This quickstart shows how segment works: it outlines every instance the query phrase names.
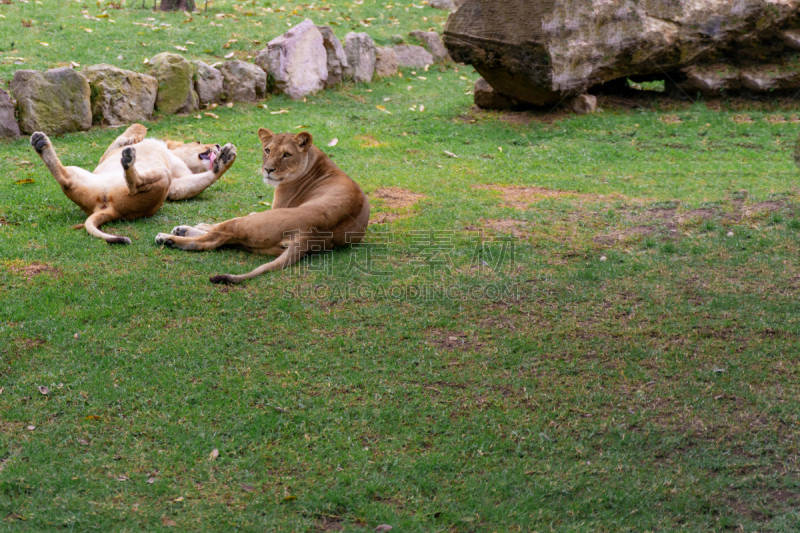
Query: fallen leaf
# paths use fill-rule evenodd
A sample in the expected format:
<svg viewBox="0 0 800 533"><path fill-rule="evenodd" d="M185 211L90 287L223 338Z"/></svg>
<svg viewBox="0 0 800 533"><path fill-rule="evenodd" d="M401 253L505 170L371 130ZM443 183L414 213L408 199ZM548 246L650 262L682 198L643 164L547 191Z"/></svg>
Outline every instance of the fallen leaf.
<svg viewBox="0 0 800 533"><path fill-rule="evenodd" d="M45 47L49 47L49 43L45 42L42 42L38 43Z"/></svg>
<svg viewBox="0 0 800 533"><path fill-rule="evenodd" d="M246 484L242 484L241 487L245 492L253 492L255 489L252 485Z"/></svg>
<svg viewBox="0 0 800 533"><path fill-rule="evenodd" d="M1 395L4 391L4 388L0 388L0 393Z"/></svg>
<svg viewBox="0 0 800 533"><path fill-rule="evenodd" d="M88 446L89 444L89 442L87 440L83 439L78 439L77 442L82 445L84 446Z"/></svg>
<svg viewBox="0 0 800 533"><path fill-rule="evenodd" d="M216 449L213 449L209 455L209 459L212 460L216 459L219 455L219 450L215 448Z"/></svg>
<svg viewBox="0 0 800 533"><path fill-rule="evenodd" d="M225 107L230 108L232 108L234 106L233 102L227 102L229 103L225 104Z"/></svg>
<svg viewBox="0 0 800 533"><path fill-rule="evenodd" d="M128 476L124 474L117 476L116 479L119 482L124 482L129 480Z"/></svg>
<svg viewBox="0 0 800 533"><path fill-rule="evenodd" d="M34 180L30 178L25 178L27 179L21 179L14 182L17 185L30 184L35 182Z"/></svg>
<svg viewBox="0 0 800 533"><path fill-rule="evenodd" d="M72 61L71 60L70 65L71 67L76 68L80 67L80 64L76 62Z"/></svg>
<svg viewBox="0 0 800 533"><path fill-rule="evenodd" d="M161 519L162 525L166 527L177 527L178 524L170 518L163 516Z"/></svg>
<svg viewBox="0 0 800 533"><path fill-rule="evenodd" d="M375 107L377 108L377 109L388 114L392 114L391 112L387 110L384 106L380 105L379 105Z"/></svg>
<svg viewBox="0 0 800 533"><path fill-rule="evenodd" d="M84 31L88 33L92 33L93 31L92 29L88 28L84 28Z"/></svg>
<svg viewBox="0 0 800 533"><path fill-rule="evenodd" d="M262 201L260 202L259 203L259 204L267 206L271 206L272 205L268 202ZM3 390L0 390L0 394L2 391Z"/></svg>
<svg viewBox="0 0 800 533"><path fill-rule="evenodd" d="M149 62L149 58L145 58L143 62L144 64L148 64Z"/></svg>
<svg viewBox="0 0 800 533"><path fill-rule="evenodd" d="M51 392L50 391L46 386L38 386L37 388L39 392L43 395L47 395Z"/></svg>
<svg viewBox="0 0 800 533"><path fill-rule="evenodd" d="M36 429L36 426L32 425L27 426L27 428L29 431L32 431Z"/></svg>
<svg viewBox="0 0 800 533"><path fill-rule="evenodd" d="M277 111L270 112L270 114L275 115L289 113L289 111L284 109L279 109L281 110Z"/></svg>
<svg viewBox="0 0 800 533"><path fill-rule="evenodd" d="M175 50L176 49L180 51L187 51L188 49L186 47L182 46L175 46Z"/></svg>
<svg viewBox="0 0 800 533"><path fill-rule="evenodd" d="M85 420L101 420L101 417L96 415L89 415L85 417Z"/></svg>
<svg viewBox="0 0 800 533"><path fill-rule="evenodd" d="M77 340L78 338L79 340L79 333L75 333L73 336L73 338Z"/></svg>
<svg viewBox="0 0 800 533"><path fill-rule="evenodd" d="M459 158L458 156L453 153L446 150L445 149L444 154L452 158Z"/></svg>
<svg viewBox="0 0 800 533"><path fill-rule="evenodd" d="M338 143L338 138L333 138L328 144L329 147L332 147L337 145Z"/></svg>
<svg viewBox="0 0 800 533"><path fill-rule="evenodd" d="M178 503L183 501L184 499L185 498L181 496L181 497L176 498L171 501L174 503Z"/></svg>
<svg viewBox="0 0 800 533"><path fill-rule="evenodd" d="M233 57L234 56L234 52L231 52L231 53L224 55L225 60L226 59L229 59Z"/></svg>
<svg viewBox="0 0 800 533"><path fill-rule="evenodd" d="M379 533L392 530L393 529L391 525L385 524L383 524L378 526L373 530L378 533Z"/></svg>
<svg viewBox="0 0 800 533"><path fill-rule="evenodd" d="M420 112L424 112L425 111L425 107L424 105L420 105L420 109L419 107Z"/></svg>
<svg viewBox="0 0 800 533"><path fill-rule="evenodd" d="M292 495L287 495L289 496L284 497L283 501L285 502L290 501L296 500L297 499L296 496Z"/></svg>
<svg viewBox="0 0 800 533"><path fill-rule="evenodd" d="M306 125L298 125L300 126L296 126L295 129L298 129L305 128L308 126Z"/></svg>
<svg viewBox="0 0 800 533"><path fill-rule="evenodd" d="M153 484L155 481L155 477L149 477L146 482L148 484Z"/></svg>
<svg viewBox="0 0 800 533"><path fill-rule="evenodd" d="M219 116L213 113L207 112L206 112L204 114L209 117L216 119L220 118L219 117Z"/></svg>

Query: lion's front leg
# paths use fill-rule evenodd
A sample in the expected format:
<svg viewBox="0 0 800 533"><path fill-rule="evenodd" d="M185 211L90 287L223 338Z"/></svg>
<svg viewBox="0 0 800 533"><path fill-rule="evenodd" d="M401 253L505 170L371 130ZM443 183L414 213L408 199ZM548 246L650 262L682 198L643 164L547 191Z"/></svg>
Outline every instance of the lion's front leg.
<svg viewBox="0 0 800 533"><path fill-rule="evenodd" d="M211 168L206 172L180 177L173 180L170 187L169 200L179 200L191 198L199 194L219 179L233 164L237 156L236 147L231 144L226 144L220 151L219 155L214 161Z"/></svg>

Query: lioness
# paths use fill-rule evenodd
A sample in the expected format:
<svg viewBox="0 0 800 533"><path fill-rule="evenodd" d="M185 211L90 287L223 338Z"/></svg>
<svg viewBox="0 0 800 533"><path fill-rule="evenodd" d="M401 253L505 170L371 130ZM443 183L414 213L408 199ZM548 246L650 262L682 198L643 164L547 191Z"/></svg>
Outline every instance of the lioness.
<svg viewBox="0 0 800 533"><path fill-rule="evenodd" d="M108 222L119 219L130 220L151 216L157 212L167 198L174 200L190 198L197 195L221 177L232 165L236 157L236 147L228 143L222 148L217 144L184 143L172 141L165 142L146 138L147 128L135 123L111 144L92 173L81 168L63 166L47 136L40 132L33 133L30 141L68 198L89 215L84 226L88 233L111 244L130 244L130 238L104 233L98 227Z"/></svg>
<svg viewBox="0 0 800 533"><path fill-rule="evenodd" d="M262 175L265 183L276 187L272 209L212 225L176 226L170 234L159 233L156 237L156 243L188 250L210 250L225 245L238 245L249 251L279 256L275 259L244 275L216 275L209 280L213 283L235 283L294 264L309 252L328 250L338 246L360 242L369 221L369 202L361 188L312 143L312 135L306 132L276 134L262 127L257 133L263 147Z"/></svg>

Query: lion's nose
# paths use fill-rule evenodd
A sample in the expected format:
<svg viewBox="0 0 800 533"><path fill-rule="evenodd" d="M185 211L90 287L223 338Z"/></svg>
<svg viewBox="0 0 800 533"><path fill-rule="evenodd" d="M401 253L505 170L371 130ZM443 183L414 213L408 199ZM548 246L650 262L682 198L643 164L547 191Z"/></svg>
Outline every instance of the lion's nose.
<svg viewBox="0 0 800 533"><path fill-rule="evenodd" d="M265 171L268 173L266 174L270 174L276 170L276 168L265 168Z"/></svg>

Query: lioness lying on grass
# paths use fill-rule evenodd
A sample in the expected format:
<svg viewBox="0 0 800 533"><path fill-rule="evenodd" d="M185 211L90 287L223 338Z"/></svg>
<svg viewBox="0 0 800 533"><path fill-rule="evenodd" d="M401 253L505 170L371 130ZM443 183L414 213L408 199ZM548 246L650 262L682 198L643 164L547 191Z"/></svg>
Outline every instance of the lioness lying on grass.
<svg viewBox="0 0 800 533"><path fill-rule="evenodd" d="M236 147L229 143L222 148L217 144L184 143L172 141L165 142L146 138L147 128L135 123L112 143L93 172L76 167L66 167L62 165L48 137L42 132L32 134L31 143L67 196L89 216L83 225L88 233L111 244L130 244L130 238L105 233L98 229L101 225L117 219L131 220L154 215L167 198L178 200L194 197L212 184L230 168L236 157Z"/></svg>
<svg viewBox="0 0 800 533"><path fill-rule="evenodd" d="M212 225L176 226L170 234L159 233L156 237L156 243L188 250L211 250L224 245L236 245L253 252L279 256L274 260L244 275L218 275L211 278L211 283L235 283L294 264L309 252L329 250L335 247L358 242L362 239L369 220L369 203L361 188L312 143L312 135L306 132L275 134L267 129L262 128L257 131L263 147L262 175L265 183L276 187L272 209Z"/></svg>

